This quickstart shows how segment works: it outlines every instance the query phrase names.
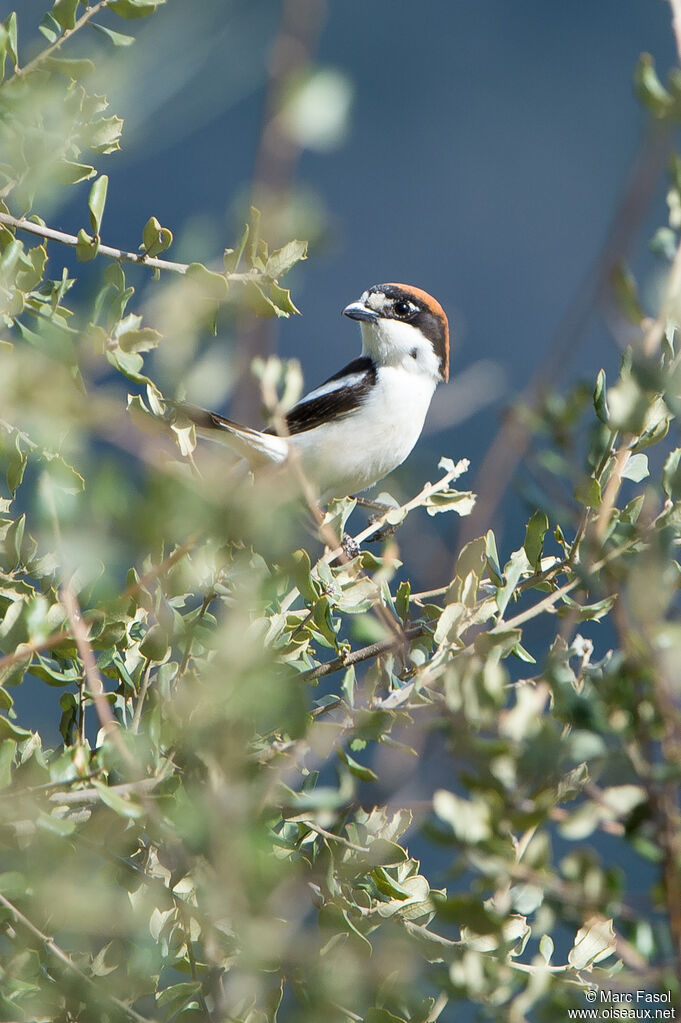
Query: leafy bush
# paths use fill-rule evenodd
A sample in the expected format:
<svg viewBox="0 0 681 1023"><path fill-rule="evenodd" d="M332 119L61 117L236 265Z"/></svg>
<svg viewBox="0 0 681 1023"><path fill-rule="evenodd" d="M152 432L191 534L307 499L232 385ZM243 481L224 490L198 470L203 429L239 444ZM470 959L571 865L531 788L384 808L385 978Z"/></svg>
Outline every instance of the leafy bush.
<svg viewBox="0 0 681 1023"><path fill-rule="evenodd" d="M22 67L14 13L2 26L0 276L4 340L0 341L0 457L7 487L0 501L0 1019L433 1022L467 1001L513 1021L584 1006L584 990L660 992L677 1000L681 951L681 886L678 547L681 534L681 451L666 439L679 411L678 310L681 290L679 167L674 163L666 241L673 259L659 313L643 318L630 276L620 272L617 292L635 335L616 383L599 374L590 408L579 390L538 410L534 426L561 500L533 511L515 551L501 560L492 530L463 547L439 589L413 593L399 559L399 527L405 518L470 513L475 496L453 488L468 466L442 459L438 478L405 503L392 502L354 538L360 551L340 542L356 500L335 501L309 530L302 522L296 481L266 478L236 488L220 453L196 453L192 426L168 425L153 351L247 314L287 316L297 311L280 279L306 252L296 240L270 254L255 215L220 269L168 260L172 232L150 216L138 252L121 252L102 241L108 178L94 169L120 142L122 123L85 85L90 59L63 57L60 46L87 25L119 48L132 37L91 19L107 10L125 20L151 15L163 0L57 0L41 25L48 46ZM89 224L72 237L50 229L39 216L69 186L89 179ZM657 118L678 117L678 79L663 87L645 56L637 73L638 88ZM297 371L272 360L259 366L265 402L275 418L297 388ZM439 748L447 788L417 773L418 810L401 779L427 748ZM128 278L160 277L148 324ZM439 846L450 866L446 880L409 853ZM103 274L76 282L64 245ZM546 645L535 662L525 632L538 620ZM25 690L37 709L16 715L12 693Z"/></svg>

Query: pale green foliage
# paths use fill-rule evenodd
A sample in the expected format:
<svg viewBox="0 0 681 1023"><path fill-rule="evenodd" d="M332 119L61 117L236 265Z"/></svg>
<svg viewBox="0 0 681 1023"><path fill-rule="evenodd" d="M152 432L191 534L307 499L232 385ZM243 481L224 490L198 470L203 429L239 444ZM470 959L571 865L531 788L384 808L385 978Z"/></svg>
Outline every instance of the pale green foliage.
<svg viewBox="0 0 681 1023"><path fill-rule="evenodd" d="M270 253L254 214L240 240L225 252L224 270L172 264L143 310L119 260L107 264L90 304L60 263L59 244L0 229L0 464L5 482L0 507L0 1018L10 1020L350 1021L420 1023L455 1018L460 999L517 1022L536 1012L555 1020L592 985L678 991L680 718L677 550L681 527L679 449L660 451L679 409L678 330L666 304L661 351L628 353L616 383L597 377L593 414L583 391L549 398L538 420L540 463L554 473L564 503L532 510L514 551L501 559L492 530L464 547L435 592L413 593L393 534L406 518L471 513L475 495L452 486L468 467L443 458L436 481L402 504L383 494L385 512L358 535L359 553L335 547L357 506L352 498L330 504L321 527L326 550L301 527L296 473L234 485L222 452L205 452L194 472L195 429L178 418L169 429L154 356L189 344L233 311L285 316L297 310L279 280L307 251L298 240ZM15 16L0 34L7 81L0 91L5 213L37 215L43 181L18 140L29 135L43 151L51 117L49 180L94 178L76 254L85 261L105 256L107 176L80 162L82 150L101 155L118 145L121 122L74 80L85 63L45 54L19 75ZM42 26L51 47L96 7L129 18L152 14L160 0L122 0L94 5L58 0ZM301 391L300 369L271 360L257 365L265 406L276 419ZM60 742L44 741L30 713L12 709L17 686L30 687L59 720ZM448 852L452 871L435 876L408 851L417 825ZM439 735L445 766L436 779L417 774L418 815L402 781ZM679 103L643 62L638 85L657 116L667 116ZM150 264L171 245L172 232L151 215L136 258ZM634 284L624 271L616 282L625 317L640 321ZM652 883L643 909L637 886L637 856L648 863ZM624 871L597 853L601 832ZM132 41L105 24L99 32L119 47ZM382 529L383 548L363 546ZM541 640L525 626L543 621ZM615 626L600 640L603 619Z"/></svg>

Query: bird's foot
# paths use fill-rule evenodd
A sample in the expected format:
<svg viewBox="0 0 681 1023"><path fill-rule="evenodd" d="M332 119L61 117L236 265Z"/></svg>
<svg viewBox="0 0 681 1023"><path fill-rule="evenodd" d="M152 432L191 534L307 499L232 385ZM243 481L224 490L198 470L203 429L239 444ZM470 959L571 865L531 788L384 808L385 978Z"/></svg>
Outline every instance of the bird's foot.
<svg viewBox="0 0 681 1023"><path fill-rule="evenodd" d="M358 556L361 551L360 545L347 533L343 533L341 545L344 555L350 560Z"/></svg>

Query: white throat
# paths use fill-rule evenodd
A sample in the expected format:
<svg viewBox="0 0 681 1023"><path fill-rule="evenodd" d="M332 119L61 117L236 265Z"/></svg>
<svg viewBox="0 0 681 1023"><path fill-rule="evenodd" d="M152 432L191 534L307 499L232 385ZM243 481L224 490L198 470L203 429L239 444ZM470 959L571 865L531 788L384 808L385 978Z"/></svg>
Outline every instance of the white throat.
<svg viewBox="0 0 681 1023"><path fill-rule="evenodd" d="M362 343L362 354L371 357L378 366L400 366L410 373L430 377L435 387L440 378L440 364L431 343L416 326L395 319L379 318L375 323L361 322Z"/></svg>

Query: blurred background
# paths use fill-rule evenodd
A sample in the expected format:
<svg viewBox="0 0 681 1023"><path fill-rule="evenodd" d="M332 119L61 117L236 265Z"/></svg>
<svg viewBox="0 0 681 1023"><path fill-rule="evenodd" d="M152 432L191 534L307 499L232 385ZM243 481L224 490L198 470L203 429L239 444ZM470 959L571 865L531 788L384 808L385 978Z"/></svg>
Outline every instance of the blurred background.
<svg viewBox="0 0 681 1023"><path fill-rule="evenodd" d="M98 162L111 179L102 237L110 244L134 249L150 213L176 233L171 258L220 262L224 246L233 244L252 201L263 210L263 235L274 244L296 236L311 239L310 259L287 280L303 316L282 322L224 324L216 340L161 346L156 373L165 389L258 425L258 391L249 373L252 355L270 351L301 360L307 386L312 387L356 355L360 338L354 325L339 318L342 307L373 283L394 280L417 284L436 295L450 315L454 338L452 381L436 394L425 437L391 489L402 497L433 475L439 455L471 458L470 486L502 422L500 414L538 371L561 389L577 377L591 381L600 365L615 371L627 333L608 316L609 270L616 258L630 258L641 279L654 288L656 265L646 241L664 220L665 145L652 138L631 84L640 51L653 53L662 77L674 60L669 8L658 0L576 0L568 6L543 0L459 0L452 4L366 4L356 0L206 0L190 6L170 0L151 20L133 23L137 44L114 54L127 73L110 75L106 50L97 71L114 112L125 118L123 150ZM445 532L423 540L423 584L438 584L442 556L457 540ZM55 210L51 225L73 233L87 221L85 181L68 206ZM507 444L482 473L488 489L502 488L515 462ZM22 0L22 29L40 19L43 0ZM503 546L517 544L508 505L503 521L494 521ZM495 502L492 494L471 530L486 528ZM152 300L158 289L143 271L137 282ZM86 276L92 269L77 265L76 274Z"/></svg>
<svg viewBox="0 0 681 1023"><path fill-rule="evenodd" d="M471 459L471 472L460 482L483 497L472 523L415 513L399 532L400 553L415 590L446 583L458 544L494 524L502 562L524 539L525 506L536 465L511 477L529 441L505 413L514 402L529 406L543 382L562 392L605 367L612 379L631 331L614 310L609 276L618 260L629 261L642 285L642 302L649 309L663 266L647 242L665 220L667 142L651 128L631 85L640 52L652 53L663 79L675 60L668 5L657 0L575 0L568 5L542 0L469 0L425 5L324 0L169 0L149 22L107 23L138 38L129 49L102 49L96 75L111 110L125 119L122 152L95 159L110 180L102 233L105 243L134 251L150 214L176 234L169 258L222 266L223 249L235 243L252 202L262 210L262 233L272 248L294 237L310 239L310 257L286 278L302 316L262 322L235 312L220 322L217 337L189 331L173 299L173 281L153 282L147 269L125 268L140 297L133 304L166 338L148 362L150 374L167 395L178 394L256 426L260 421L259 392L249 367L254 356L275 353L300 360L309 389L358 354L359 332L339 311L371 284L394 280L422 286L442 301L453 327L452 380L436 394L424 436L407 463L384 487L403 500L436 476L439 456ZM385 772L395 787L379 797L414 804L452 769L439 742L431 742L413 771L402 776L391 762ZM50 226L74 234L87 223L88 182L81 183L61 206L64 190L48 191L38 207ZM20 32L36 31L45 0L21 0ZM106 261L86 265L71 261L72 273L94 291ZM37 691L23 684L15 705L26 722ZM114 374L100 380L120 392L120 418L124 418L126 382ZM599 653L609 646L607 630L599 631ZM420 856L425 844L416 836L410 843ZM127 526L125 507L112 511ZM0 20L12 8L0 1ZM515 498L500 500L509 485Z"/></svg>

